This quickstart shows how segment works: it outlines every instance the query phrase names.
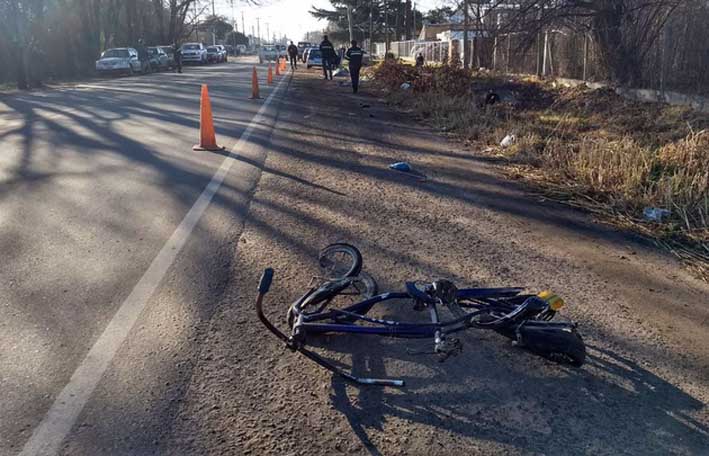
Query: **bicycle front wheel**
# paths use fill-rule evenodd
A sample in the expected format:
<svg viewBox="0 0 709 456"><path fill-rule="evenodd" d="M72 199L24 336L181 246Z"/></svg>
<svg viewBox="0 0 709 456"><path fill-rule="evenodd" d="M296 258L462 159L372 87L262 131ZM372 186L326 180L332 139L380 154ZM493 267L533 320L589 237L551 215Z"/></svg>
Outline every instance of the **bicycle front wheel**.
<svg viewBox="0 0 709 456"><path fill-rule="evenodd" d="M342 243L335 243L327 246L320 252L319 259L319 264L323 271L326 278L331 279L337 279L356 276L360 274L363 262L362 256L358 249L350 244Z"/></svg>

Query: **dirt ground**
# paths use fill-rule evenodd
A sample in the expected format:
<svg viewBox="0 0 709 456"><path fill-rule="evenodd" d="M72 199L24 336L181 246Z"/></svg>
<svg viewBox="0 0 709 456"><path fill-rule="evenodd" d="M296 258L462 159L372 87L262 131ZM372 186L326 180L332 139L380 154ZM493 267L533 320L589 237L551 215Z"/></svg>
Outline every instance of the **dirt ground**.
<svg viewBox="0 0 709 456"><path fill-rule="evenodd" d="M520 184L503 179L493 159L451 143L369 94L366 83L357 97L345 86L320 80L316 71L295 75L283 103L269 153L237 251L229 289L215 313L175 421L157 447L160 454L391 455L620 455L709 455L709 287L682 269L675 261L637 237L594 222L584 213L533 198ZM560 366L510 346L509 341L493 333L470 331L461 336L463 353L440 364L434 356L413 354L409 350L430 350L432 342L331 335L315 341L323 354L364 376L403 378L408 385L403 389L352 386L288 350L259 324L253 308L257 282L264 267L275 268L275 280L264 306L272 319L284 328L287 304L302 294L315 270L318 250L330 242L343 240L356 244L363 252L366 270L378 280L381 290L400 290L406 280L450 278L460 285L523 286L535 291L551 288L567 299L564 315L577 321L588 347L588 363L580 369ZM406 159L429 177L425 182L388 170L387 164ZM379 315L410 316L410 308L389 306Z"/></svg>

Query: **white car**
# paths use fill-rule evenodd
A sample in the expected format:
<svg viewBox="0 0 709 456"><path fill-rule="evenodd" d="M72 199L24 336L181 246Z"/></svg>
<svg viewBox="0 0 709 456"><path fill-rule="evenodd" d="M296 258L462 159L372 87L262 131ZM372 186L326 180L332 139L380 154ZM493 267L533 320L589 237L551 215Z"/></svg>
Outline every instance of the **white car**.
<svg viewBox="0 0 709 456"><path fill-rule="evenodd" d="M278 52L277 48L273 45L263 45L259 51L259 60L261 64L265 61L273 61L277 60Z"/></svg>
<svg viewBox="0 0 709 456"><path fill-rule="evenodd" d="M132 74L141 72L141 63L138 59L138 54L136 49L132 48L112 48L103 52L100 57L96 62L95 67L98 74Z"/></svg>
<svg viewBox="0 0 709 456"><path fill-rule="evenodd" d="M322 56L319 48L312 48L308 49L305 58L306 66L309 70L313 66L322 66Z"/></svg>
<svg viewBox="0 0 709 456"><path fill-rule="evenodd" d="M182 63L189 63L206 64L208 60L207 53L206 49L202 43L186 43L181 46L182 54Z"/></svg>

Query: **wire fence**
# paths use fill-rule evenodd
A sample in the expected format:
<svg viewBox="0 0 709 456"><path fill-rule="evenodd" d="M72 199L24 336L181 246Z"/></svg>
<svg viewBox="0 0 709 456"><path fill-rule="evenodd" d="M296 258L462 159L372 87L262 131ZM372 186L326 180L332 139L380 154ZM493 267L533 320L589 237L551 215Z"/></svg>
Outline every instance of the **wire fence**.
<svg viewBox="0 0 709 456"><path fill-rule="evenodd" d="M520 33L512 33L471 39L468 44L469 60L472 68L484 68L508 73L525 74L538 74L546 77L579 79L590 82L600 82L608 80L609 76L592 33L560 28L546 31L536 36ZM638 88L656 90L660 92L673 91L693 95L709 95L709 30L705 25L709 20L709 11L703 17L682 17L668 23L645 57ZM458 52L458 58L463 61L464 46L462 42L434 41L401 41L390 43L389 52L397 58L411 60L421 53L427 63L441 63L449 59L450 49ZM385 53L385 43L376 43L377 54L383 57Z"/></svg>
<svg viewBox="0 0 709 456"><path fill-rule="evenodd" d="M448 56L450 43L446 41L423 41L410 40L408 41L390 42L389 52L396 58L407 60L414 60L419 53L424 57L425 62L434 63L442 63L448 59ZM380 57L384 57L386 53L386 43L375 43L375 54Z"/></svg>

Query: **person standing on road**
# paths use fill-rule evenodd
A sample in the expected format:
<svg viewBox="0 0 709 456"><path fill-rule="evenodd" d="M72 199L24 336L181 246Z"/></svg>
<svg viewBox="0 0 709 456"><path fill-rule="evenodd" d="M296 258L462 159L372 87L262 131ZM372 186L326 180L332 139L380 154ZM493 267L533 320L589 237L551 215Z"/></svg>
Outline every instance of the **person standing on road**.
<svg viewBox="0 0 709 456"><path fill-rule="evenodd" d="M296 47L292 41L291 41L289 47L288 45L287 51L290 61L291 69L296 70L297 68L297 64L298 50L297 45Z"/></svg>
<svg viewBox="0 0 709 456"><path fill-rule="evenodd" d="M319 49L321 54L321 58L324 77L324 79L328 79L332 80L332 67L336 60L336 55L333 44L328 40L328 36L324 34L323 40L320 44Z"/></svg>
<svg viewBox="0 0 709 456"><path fill-rule="evenodd" d="M357 41L353 40L351 43L351 47L346 51L345 57L349 62L349 70L351 78L352 84L353 94L358 92L359 79L360 71L362 65L363 55L363 50L357 46Z"/></svg>
<svg viewBox="0 0 709 456"><path fill-rule="evenodd" d="M182 54L181 47L177 45L177 42L174 46L174 59L177 73L182 73Z"/></svg>
<svg viewBox="0 0 709 456"><path fill-rule="evenodd" d="M138 59L141 64L141 73L150 73L151 67L149 57L147 49L144 44L143 40L142 38L138 40L137 51L138 55Z"/></svg>

